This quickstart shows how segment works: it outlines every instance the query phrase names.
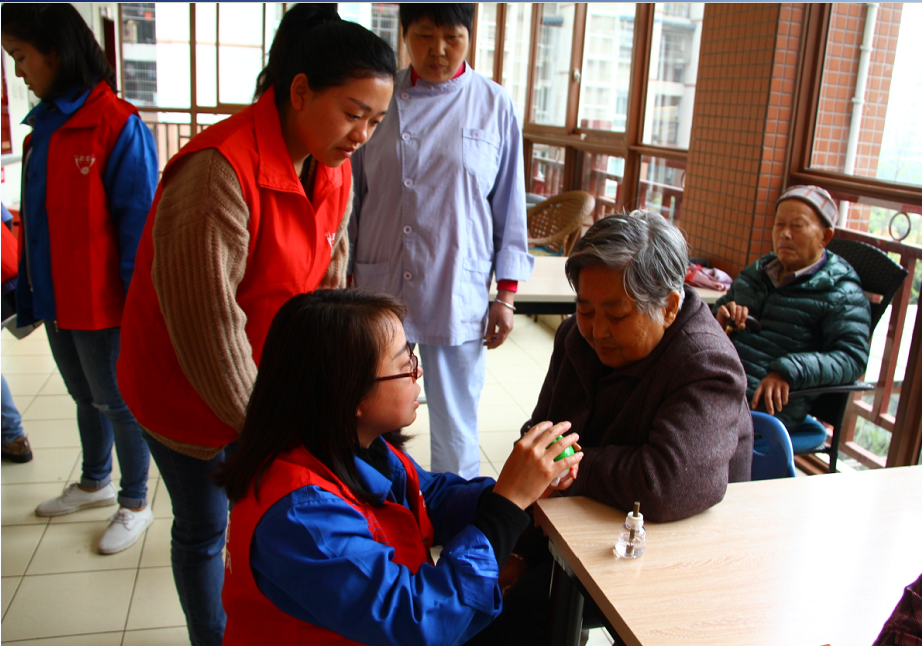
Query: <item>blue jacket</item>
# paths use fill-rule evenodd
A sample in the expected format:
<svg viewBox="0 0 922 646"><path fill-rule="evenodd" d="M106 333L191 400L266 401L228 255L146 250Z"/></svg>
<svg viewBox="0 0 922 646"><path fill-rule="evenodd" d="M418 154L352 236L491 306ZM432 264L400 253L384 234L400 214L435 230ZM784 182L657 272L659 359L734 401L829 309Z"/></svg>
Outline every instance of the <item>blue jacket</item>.
<svg viewBox="0 0 922 646"><path fill-rule="evenodd" d="M449 473L431 474L414 463L437 544L444 545L437 565L423 564L416 573L393 562L394 548L375 541L369 531L369 521L342 498L314 486L301 487L281 499L266 512L257 525L250 551L250 564L259 590L285 613L363 644L462 644L485 627L501 612L502 604L498 583L498 568L492 546L482 532L469 524L473 519L481 494L493 484L492 479L480 478L468 481ZM358 472L370 492L407 506L407 473L400 460L388 452L391 480L357 457Z"/></svg>

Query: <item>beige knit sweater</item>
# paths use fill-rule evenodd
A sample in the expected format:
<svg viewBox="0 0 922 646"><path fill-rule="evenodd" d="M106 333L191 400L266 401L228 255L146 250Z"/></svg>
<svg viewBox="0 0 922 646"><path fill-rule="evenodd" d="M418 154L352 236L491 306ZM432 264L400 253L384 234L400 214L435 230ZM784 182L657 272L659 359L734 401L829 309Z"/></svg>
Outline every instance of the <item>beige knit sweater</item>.
<svg viewBox="0 0 922 646"><path fill-rule="evenodd" d="M236 291L245 274L249 239L249 211L235 173L229 162L215 149L204 149L177 161L163 190L153 228L154 258L152 268L152 280L177 358L186 377L201 397L221 420L240 432L257 371L245 329L247 317L236 301ZM345 288L348 257L348 227L352 202L351 195L337 232L330 265L320 285L320 289ZM181 442L151 432L157 440L176 451L199 459L211 459L224 447L207 447ZM310 159L301 178L306 194L311 195L316 162Z"/></svg>

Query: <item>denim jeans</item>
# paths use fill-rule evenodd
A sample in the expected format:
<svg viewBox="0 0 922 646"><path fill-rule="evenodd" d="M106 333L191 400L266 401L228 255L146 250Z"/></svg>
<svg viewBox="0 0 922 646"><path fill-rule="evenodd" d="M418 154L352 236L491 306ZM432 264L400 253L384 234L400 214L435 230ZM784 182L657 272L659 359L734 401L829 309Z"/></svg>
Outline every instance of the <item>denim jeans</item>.
<svg viewBox="0 0 922 646"><path fill-rule="evenodd" d="M207 461L194 458L175 451L160 443L145 431L144 435L171 498L173 515L171 550L172 571L180 602L186 617L191 646L221 646L226 620L221 598L224 576L223 550L228 519L228 501L224 490L216 485L211 478L216 469L236 449L236 443L227 446L222 453Z"/></svg>
<svg viewBox="0 0 922 646"><path fill-rule="evenodd" d="M141 435L140 427L122 399L116 380L116 365L120 348L120 327L89 331L58 329L55 322L48 320L45 324L52 353L69 393L77 405L77 421L83 454L82 472L80 485L87 489L99 489L111 482L112 450L114 444L121 472L118 501L121 506L135 509L147 505L147 485L150 457L148 448Z"/></svg>
<svg viewBox="0 0 922 646"><path fill-rule="evenodd" d="M0 375L0 380L2 380L2 442L5 444L11 443L25 434L21 424L21 416L12 398L12 396L5 378Z"/></svg>

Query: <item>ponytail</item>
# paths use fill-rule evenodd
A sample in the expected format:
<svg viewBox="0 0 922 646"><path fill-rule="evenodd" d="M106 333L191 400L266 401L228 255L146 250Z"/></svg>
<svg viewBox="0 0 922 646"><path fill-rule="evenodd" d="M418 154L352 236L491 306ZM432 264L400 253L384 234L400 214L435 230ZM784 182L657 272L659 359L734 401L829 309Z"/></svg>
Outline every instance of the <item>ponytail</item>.
<svg viewBox="0 0 922 646"><path fill-rule="evenodd" d="M315 92L343 85L348 79L372 77L393 78L396 73L396 59L393 51L387 43L371 32L358 24L341 20L335 10L335 4L298 3L287 11L283 17L270 50L268 63L258 77L254 99L258 99L273 85L276 90L276 103L280 110L289 99L289 90L294 77L302 73L307 76L310 89Z"/></svg>

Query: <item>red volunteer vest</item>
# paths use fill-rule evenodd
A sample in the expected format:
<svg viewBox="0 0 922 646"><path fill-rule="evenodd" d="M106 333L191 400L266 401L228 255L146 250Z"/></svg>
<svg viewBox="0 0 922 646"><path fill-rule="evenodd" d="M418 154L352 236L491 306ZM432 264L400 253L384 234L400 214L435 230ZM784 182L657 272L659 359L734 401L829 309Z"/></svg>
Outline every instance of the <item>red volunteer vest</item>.
<svg viewBox="0 0 922 646"><path fill-rule="evenodd" d="M279 645L343 646L357 644L334 632L297 619L281 611L259 591L250 568L249 557L253 534L259 521L268 509L284 496L301 487L313 485L341 498L365 517L373 540L394 548L393 561L408 568L415 574L423 563L431 562L429 547L433 544L434 533L419 486L418 474L407 456L389 445L390 450L402 461L407 474L407 498L410 502L411 510L397 503L387 502L380 508L357 500L329 470L303 447L284 453L275 460L261 479L258 502L252 493L233 507L228 534L225 579L222 596L227 618L223 646ZM322 581L306 581L305 585L323 585Z"/></svg>
<svg viewBox="0 0 922 646"><path fill-rule="evenodd" d="M237 439L237 431L218 418L185 377L172 346L150 274L155 252L151 233L164 184L169 181L171 168L181 156L207 148L215 148L232 164L249 210L248 230L250 238L244 278L237 289L236 302L247 316L246 331L257 367L273 315L294 295L315 290L329 266L334 235L348 202L351 185L351 165L348 161L336 169L318 165L311 202L307 199L287 151L271 88L253 105L197 135L168 163L139 244L134 275L122 325L118 380L124 400L140 424L158 434L183 442L212 447L221 446Z"/></svg>
<svg viewBox="0 0 922 646"><path fill-rule="evenodd" d="M125 288L119 271L120 255L118 233L108 209L108 202L102 178L110 154L129 117L138 112L135 107L116 96L105 82L99 82L84 103L51 137L48 156L46 206L48 217L52 277L55 296L56 320L62 329L97 330L121 325L125 296ZM29 150L30 135L25 138L24 150Z"/></svg>
<svg viewBox="0 0 922 646"><path fill-rule="evenodd" d="M2 277L0 281L4 282L18 275L18 260L19 256L17 239L5 224L0 224L0 236L2 236L2 256L0 256L0 263L2 263Z"/></svg>

